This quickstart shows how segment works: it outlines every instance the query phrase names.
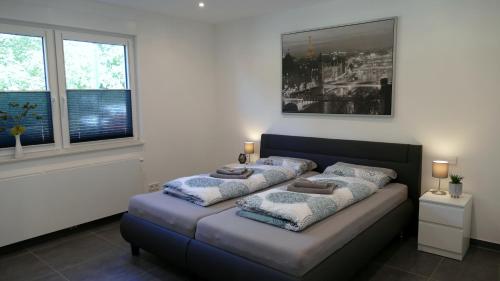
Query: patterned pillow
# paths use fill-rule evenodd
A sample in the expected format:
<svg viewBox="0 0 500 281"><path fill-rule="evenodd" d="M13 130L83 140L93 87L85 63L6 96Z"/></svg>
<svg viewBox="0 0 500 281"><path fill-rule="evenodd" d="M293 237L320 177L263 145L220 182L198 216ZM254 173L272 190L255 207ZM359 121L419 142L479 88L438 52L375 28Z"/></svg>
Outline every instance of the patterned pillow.
<svg viewBox="0 0 500 281"><path fill-rule="evenodd" d="M276 159L278 160L283 159L281 160L295 161L299 162L304 163L307 165L307 169L308 171L313 170L317 168L317 164L314 161L306 159L289 157L273 156L268 157L271 159Z"/></svg>
<svg viewBox="0 0 500 281"><path fill-rule="evenodd" d="M375 183L379 188L383 187L389 183L393 179L397 179L397 174L394 170L385 168L358 165L340 162L333 165L326 168L324 172L326 174L332 174L340 176L353 177L357 177Z"/></svg>
<svg viewBox="0 0 500 281"><path fill-rule="evenodd" d="M265 165L284 166L294 169L297 175L300 175L308 171L310 171L316 168L317 164L310 160L297 158L285 157L275 156L271 156L268 158L263 158L259 159L256 163Z"/></svg>
<svg viewBox="0 0 500 281"><path fill-rule="evenodd" d="M268 158L261 158L256 161L256 164L261 165L273 165L273 163L272 159Z"/></svg>

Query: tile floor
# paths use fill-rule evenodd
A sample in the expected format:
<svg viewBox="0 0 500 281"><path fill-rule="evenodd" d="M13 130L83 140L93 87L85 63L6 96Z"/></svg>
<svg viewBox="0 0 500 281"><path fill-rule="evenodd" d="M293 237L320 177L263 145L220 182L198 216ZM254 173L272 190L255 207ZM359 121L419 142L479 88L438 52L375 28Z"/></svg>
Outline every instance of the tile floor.
<svg viewBox="0 0 500 281"><path fill-rule="evenodd" d="M14 251L0 254L0 280L14 281L19 280L27 281L32 280L42 281L77 280L146 280L151 281L158 280L177 281L181 280L192 281L188 274L167 265L152 255L142 251L139 258L131 257L128 244L120 237L118 220L114 219L98 225L80 227L50 240L32 243ZM500 252L475 246L471 247L464 261L460 262L434 255L420 252L416 250L416 238L412 237L402 240L396 239L370 264L353 279L357 281L460 281L500 281Z"/></svg>

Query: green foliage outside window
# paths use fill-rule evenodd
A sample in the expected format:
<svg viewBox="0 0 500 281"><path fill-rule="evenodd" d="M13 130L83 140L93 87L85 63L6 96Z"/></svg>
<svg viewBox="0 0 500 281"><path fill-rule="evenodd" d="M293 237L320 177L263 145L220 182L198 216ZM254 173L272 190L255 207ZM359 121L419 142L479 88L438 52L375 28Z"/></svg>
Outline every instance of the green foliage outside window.
<svg viewBox="0 0 500 281"><path fill-rule="evenodd" d="M125 47L122 45L116 45L64 40L64 55L67 89L127 89ZM45 68L44 45L42 37L8 34L0 33L0 91L47 91Z"/></svg>
<svg viewBox="0 0 500 281"><path fill-rule="evenodd" d="M41 37L24 36L7 34L0 33L0 91L46 91L43 46L43 41Z"/></svg>
<svg viewBox="0 0 500 281"><path fill-rule="evenodd" d="M64 43L64 52L67 89L127 89L126 83L125 52L125 47L122 45L114 45L65 40Z"/></svg>

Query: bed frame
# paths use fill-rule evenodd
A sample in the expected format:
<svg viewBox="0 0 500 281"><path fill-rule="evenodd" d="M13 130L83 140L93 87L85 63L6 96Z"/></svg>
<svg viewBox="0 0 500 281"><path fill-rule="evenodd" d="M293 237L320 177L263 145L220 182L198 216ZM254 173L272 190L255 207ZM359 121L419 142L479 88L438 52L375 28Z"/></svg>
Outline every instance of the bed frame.
<svg viewBox="0 0 500 281"><path fill-rule="evenodd" d="M339 161L394 169L399 174L396 181L408 185L408 200L401 204L304 275L300 276L293 276L228 252L167 229L143 219L127 214L122 217L121 232L124 239L131 243L132 255L139 255L140 248L159 256L172 264L189 270L189 272L208 280L232 280L251 281L255 280L302 281L349 280L358 270L364 266L395 237L405 229L416 229L421 180L422 146L416 145L318 138L263 134L261 138L260 157L277 156L299 157L314 160L318 165L317 171L322 172L326 167Z"/></svg>

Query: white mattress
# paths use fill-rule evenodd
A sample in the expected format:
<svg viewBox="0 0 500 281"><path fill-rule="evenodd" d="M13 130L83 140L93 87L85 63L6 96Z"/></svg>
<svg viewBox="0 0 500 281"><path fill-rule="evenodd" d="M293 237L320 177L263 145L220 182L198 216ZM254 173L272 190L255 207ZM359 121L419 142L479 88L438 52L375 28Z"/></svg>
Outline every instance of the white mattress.
<svg viewBox="0 0 500 281"><path fill-rule="evenodd" d="M394 183L388 185L371 196L313 225L301 232L293 232L270 225L244 218L236 215L239 208L232 208L204 218L199 221L196 230L195 239L232 253L249 259L295 276L301 276L346 244L352 239L407 199L407 186L400 184Z"/></svg>

